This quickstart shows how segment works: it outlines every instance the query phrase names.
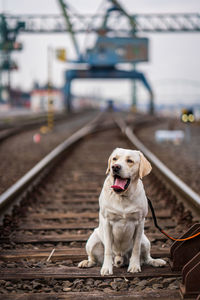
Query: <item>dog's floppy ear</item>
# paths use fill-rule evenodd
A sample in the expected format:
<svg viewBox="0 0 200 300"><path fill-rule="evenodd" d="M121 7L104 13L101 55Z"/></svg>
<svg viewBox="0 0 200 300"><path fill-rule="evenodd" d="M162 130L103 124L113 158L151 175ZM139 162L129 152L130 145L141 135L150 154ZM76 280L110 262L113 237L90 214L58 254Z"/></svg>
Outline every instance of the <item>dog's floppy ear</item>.
<svg viewBox="0 0 200 300"><path fill-rule="evenodd" d="M110 170L111 161L111 157L110 155L108 162L108 166L106 171L106 175L109 174Z"/></svg>
<svg viewBox="0 0 200 300"><path fill-rule="evenodd" d="M139 172L139 176L141 180L142 178L150 173L152 169L150 162L146 159L142 153L140 151L139 155L140 153L140 159Z"/></svg>

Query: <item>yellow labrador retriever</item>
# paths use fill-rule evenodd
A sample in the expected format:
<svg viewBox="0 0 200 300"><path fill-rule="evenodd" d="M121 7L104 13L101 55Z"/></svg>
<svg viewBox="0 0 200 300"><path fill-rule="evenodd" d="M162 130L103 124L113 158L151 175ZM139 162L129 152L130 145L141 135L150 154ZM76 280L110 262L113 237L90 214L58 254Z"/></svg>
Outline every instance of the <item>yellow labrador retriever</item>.
<svg viewBox="0 0 200 300"><path fill-rule="evenodd" d="M150 254L150 243L144 232L144 223L148 210L148 206L143 184L141 179L150 173L151 169L151 165L140 151L116 148L111 155L108 162L108 168L106 172L108 175L104 183L99 200L100 209L99 214L99 226L93 232L89 238L86 245L86 249L88 256L88 260L84 260L77 265L82 268L91 267L99 263L103 264L101 270L101 276L106 275L113 274L113 262L118 268L127 263L128 267L128 272L141 272L141 264L149 264L156 267L166 265L165 261L161 259L153 259Z"/></svg>

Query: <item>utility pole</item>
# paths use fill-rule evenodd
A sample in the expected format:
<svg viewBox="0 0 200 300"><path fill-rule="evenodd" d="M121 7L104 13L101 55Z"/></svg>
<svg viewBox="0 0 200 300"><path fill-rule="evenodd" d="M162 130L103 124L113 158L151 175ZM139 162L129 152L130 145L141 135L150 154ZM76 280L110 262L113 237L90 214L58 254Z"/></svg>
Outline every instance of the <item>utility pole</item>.
<svg viewBox="0 0 200 300"><path fill-rule="evenodd" d="M47 50L48 52L47 59L48 57L48 115L47 113L48 117L48 129L51 130L53 129L54 123L54 105L53 100L54 102L52 95L52 65L53 53L53 49L50 45Z"/></svg>
<svg viewBox="0 0 200 300"><path fill-rule="evenodd" d="M131 108L132 112L136 112L137 108L137 91L136 80L133 80L132 83L132 106ZM136 68L136 64L133 64L133 69L135 72Z"/></svg>

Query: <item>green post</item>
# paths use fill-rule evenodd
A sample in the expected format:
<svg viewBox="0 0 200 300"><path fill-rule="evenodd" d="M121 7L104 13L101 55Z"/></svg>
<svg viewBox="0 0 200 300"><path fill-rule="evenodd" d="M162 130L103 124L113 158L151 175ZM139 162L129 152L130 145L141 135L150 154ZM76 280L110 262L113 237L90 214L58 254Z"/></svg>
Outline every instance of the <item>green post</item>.
<svg viewBox="0 0 200 300"><path fill-rule="evenodd" d="M133 80L132 85L132 105L131 110L134 112L136 112L137 108L137 91L136 80ZM133 64L133 69L135 72L136 68L136 64Z"/></svg>
<svg viewBox="0 0 200 300"><path fill-rule="evenodd" d="M1 57L1 50L0 52L0 102L2 99L2 78L1 65L2 62Z"/></svg>
<svg viewBox="0 0 200 300"><path fill-rule="evenodd" d="M154 102L154 95L152 91L150 94L150 102L149 113L152 115L154 115L155 111Z"/></svg>

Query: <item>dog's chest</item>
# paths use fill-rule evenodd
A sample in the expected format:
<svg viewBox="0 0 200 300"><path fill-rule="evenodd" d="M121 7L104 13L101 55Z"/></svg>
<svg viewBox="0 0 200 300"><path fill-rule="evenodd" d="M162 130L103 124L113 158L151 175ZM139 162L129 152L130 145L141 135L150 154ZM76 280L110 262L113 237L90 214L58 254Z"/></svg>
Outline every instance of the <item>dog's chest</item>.
<svg viewBox="0 0 200 300"><path fill-rule="evenodd" d="M132 210L132 212L129 208L129 210L119 210L107 208L105 211L105 216L111 223L112 224L117 222L118 223L124 225L128 222L136 222L140 220L141 216L141 212L139 211Z"/></svg>
<svg viewBox="0 0 200 300"><path fill-rule="evenodd" d="M125 251L131 244L131 242L130 242L133 238L134 233L140 219L140 214L141 213L133 211L135 212L130 212L128 213L126 212L118 214L119 213L108 212L107 217L111 226L111 228L113 239L113 246L116 251Z"/></svg>

